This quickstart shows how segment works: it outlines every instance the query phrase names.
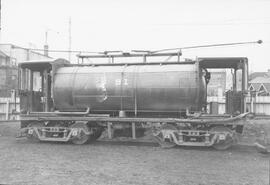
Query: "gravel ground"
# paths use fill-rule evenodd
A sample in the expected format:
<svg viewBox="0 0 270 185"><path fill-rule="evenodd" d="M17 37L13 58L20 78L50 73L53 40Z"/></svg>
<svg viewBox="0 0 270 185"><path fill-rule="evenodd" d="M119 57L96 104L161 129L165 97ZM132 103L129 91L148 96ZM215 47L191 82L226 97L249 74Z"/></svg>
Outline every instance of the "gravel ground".
<svg viewBox="0 0 270 185"><path fill-rule="evenodd" d="M226 151L217 151L209 148L185 147L178 147L171 149L162 149L158 147L148 146L128 146L120 144L110 144L107 142L97 142L92 144L79 146L70 144L56 143L37 143L31 142L26 139L15 139L14 132L19 126L15 123L8 123L8 126L0 125L0 184L68 184L107 184L124 185L129 184L144 185L148 184L153 185L164 184L173 185L179 184L188 185L268 185L269 171L269 156L259 154L253 147L239 146L235 146L231 149Z"/></svg>

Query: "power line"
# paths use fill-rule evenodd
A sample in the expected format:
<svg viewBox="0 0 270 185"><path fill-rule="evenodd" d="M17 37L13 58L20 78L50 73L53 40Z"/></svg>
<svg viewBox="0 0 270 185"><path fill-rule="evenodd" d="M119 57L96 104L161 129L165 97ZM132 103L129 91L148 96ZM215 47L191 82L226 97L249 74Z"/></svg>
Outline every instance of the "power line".
<svg viewBox="0 0 270 185"><path fill-rule="evenodd" d="M77 50L48 50L48 52L53 52L58 53L56 52L61 53L70 53L68 52L75 53L93 53L97 54L102 52L87 51ZM44 51L44 49L36 48L30 48L18 47L26 50L35 51Z"/></svg>

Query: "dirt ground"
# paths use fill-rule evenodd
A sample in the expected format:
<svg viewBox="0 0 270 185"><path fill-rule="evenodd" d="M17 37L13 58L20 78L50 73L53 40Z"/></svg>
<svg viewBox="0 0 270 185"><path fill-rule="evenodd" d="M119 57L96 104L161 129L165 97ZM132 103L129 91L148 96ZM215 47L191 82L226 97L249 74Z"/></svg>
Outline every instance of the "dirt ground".
<svg viewBox="0 0 270 185"><path fill-rule="evenodd" d="M238 145L227 151L219 151L209 148L185 147L178 147L171 149L163 149L158 147L152 146L137 145L133 146L119 143L113 144L106 142L97 142L92 144L79 146L77 145L58 143L37 143L31 142L26 139L16 139L14 136L18 128L18 123L0 123L0 184L18 184L22 185L35 184L65 184L69 185L74 184L78 185L83 184L96 184L125 185L129 184L140 185L174 185L178 184L189 185L264 185L268 184L269 178L269 156L260 154L252 147L242 146Z"/></svg>

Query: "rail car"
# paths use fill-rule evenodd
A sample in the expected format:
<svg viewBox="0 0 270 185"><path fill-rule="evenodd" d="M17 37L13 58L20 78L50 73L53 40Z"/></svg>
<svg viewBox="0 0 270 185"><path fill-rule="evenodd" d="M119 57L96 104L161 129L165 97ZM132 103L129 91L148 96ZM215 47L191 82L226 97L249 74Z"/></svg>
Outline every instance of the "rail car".
<svg viewBox="0 0 270 185"><path fill-rule="evenodd" d="M21 115L21 135L33 140L42 141L56 141L71 142L75 144L83 144L96 140L105 132L108 138L123 136L129 137L134 139L145 135L146 131L150 130L156 141L163 147L172 147L176 145L193 146L212 146L217 149L222 150L229 148L236 142L237 135L242 133L246 111L245 93L247 89L248 61L246 57L218 58L197 58L196 60L180 61L178 53L161 53L157 54L145 54L141 55L135 54L103 55L79 56L83 59L90 58L94 60L98 58L111 58L111 63L72 64L68 61L63 59L40 61L27 61L19 64L19 87ZM231 69L233 75L232 82L232 89L226 93L226 114L219 115L206 113L207 101L207 84L211 79L209 69ZM118 63L112 62L116 57L140 57L142 55L144 62ZM145 58L157 56L174 57L179 58L174 62L146 62Z"/></svg>

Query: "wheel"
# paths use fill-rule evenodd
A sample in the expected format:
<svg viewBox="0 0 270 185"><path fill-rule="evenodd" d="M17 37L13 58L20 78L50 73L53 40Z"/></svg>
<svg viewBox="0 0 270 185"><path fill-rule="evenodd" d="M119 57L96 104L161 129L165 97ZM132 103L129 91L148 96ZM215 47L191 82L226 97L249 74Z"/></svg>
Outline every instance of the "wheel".
<svg viewBox="0 0 270 185"><path fill-rule="evenodd" d="M71 128L84 129L79 131L77 136L73 137L71 140L72 143L75 144L79 145L87 143L90 137L90 135L85 133L83 130L86 130L84 131L89 132L89 128L88 127L85 123L81 122L77 122L79 123L76 123L72 125L71 124Z"/></svg>
<svg viewBox="0 0 270 185"><path fill-rule="evenodd" d="M96 141L101 135L103 131L103 128L99 127L96 127L91 130L93 130L93 134L91 134L89 139L88 142Z"/></svg>
<svg viewBox="0 0 270 185"><path fill-rule="evenodd" d="M27 139L29 139L31 141L36 142L40 141L36 132L34 130L31 135L29 132L31 131L27 131L26 135ZM38 128L46 126L42 123L40 122L39 122L33 122L35 123L31 123L26 127Z"/></svg>
<svg viewBox="0 0 270 185"><path fill-rule="evenodd" d="M177 131L177 128L174 126L170 124L166 124L162 125L160 129L159 129L155 132L153 134L154 138L162 148L171 148L176 146L176 144L170 136L169 135L169 139L165 134L164 136L165 132L170 131Z"/></svg>
<svg viewBox="0 0 270 185"><path fill-rule="evenodd" d="M217 127L213 127L210 131L211 132L220 132L226 134L226 136L224 140L219 140L219 139L213 144L213 148L217 149L218 150L225 150L229 148L233 145L234 141L233 134L232 130L224 126L215 126Z"/></svg>
<svg viewBox="0 0 270 185"><path fill-rule="evenodd" d="M255 143L254 144L257 151L258 152L263 154L267 154L270 153L269 149L268 148L270 147L267 147L267 142L263 139L257 139Z"/></svg>
<svg viewBox="0 0 270 185"><path fill-rule="evenodd" d="M96 140L102 135L103 129L104 128L97 128L95 132L94 133L94 139Z"/></svg>

